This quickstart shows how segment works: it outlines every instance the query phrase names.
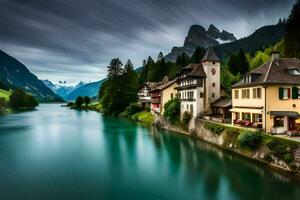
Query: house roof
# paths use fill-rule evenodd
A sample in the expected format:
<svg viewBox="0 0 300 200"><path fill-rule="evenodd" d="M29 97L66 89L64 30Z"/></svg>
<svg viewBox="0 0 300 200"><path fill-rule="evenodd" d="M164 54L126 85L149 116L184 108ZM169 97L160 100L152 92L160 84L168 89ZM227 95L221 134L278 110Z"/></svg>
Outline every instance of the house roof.
<svg viewBox="0 0 300 200"><path fill-rule="evenodd" d="M262 65L256 69L246 74L246 75L250 75L252 74L257 76L257 78L256 79L251 81L251 83L245 83L243 79L239 82L233 85L232 88L248 86L255 85L276 84L300 84L300 75L294 75L288 71L293 70L299 70L300 73L300 60L293 58L281 58L279 59L273 59Z"/></svg>
<svg viewBox="0 0 300 200"><path fill-rule="evenodd" d="M272 116L286 116L298 118L300 117L300 114L298 112L290 111L271 111L268 113Z"/></svg>
<svg viewBox="0 0 300 200"><path fill-rule="evenodd" d="M208 47L207 51L206 52L201 61L201 62L208 61L215 61L219 62L220 60L217 56L215 52L212 47Z"/></svg>
<svg viewBox="0 0 300 200"><path fill-rule="evenodd" d="M230 97L223 97L219 99L210 105L213 107L223 107L221 108L231 107L232 105L232 101Z"/></svg>
<svg viewBox="0 0 300 200"><path fill-rule="evenodd" d="M202 63L192 63L187 66L183 68L183 72L184 71L186 72L186 76L197 77L206 77L206 74L203 68L203 67Z"/></svg>
<svg viewBox="0 0 300 200"><path fill-rule="evenodd" d="M161 83L160 81L160 85L159 85L151 90L151 91L162 90L170 86L175 83L176 83L177 79L172 79L174 80L171 80L167 82L161 84Z"/></svg>

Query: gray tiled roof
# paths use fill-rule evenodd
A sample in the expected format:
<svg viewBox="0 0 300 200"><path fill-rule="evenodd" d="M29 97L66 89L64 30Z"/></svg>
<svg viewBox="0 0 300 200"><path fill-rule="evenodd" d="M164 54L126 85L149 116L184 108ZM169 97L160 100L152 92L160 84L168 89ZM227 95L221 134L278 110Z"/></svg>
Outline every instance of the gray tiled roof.
<svg viewBox="0 0 300 200"><path fill-rule="evenodd" d="M206 77L206 74L203 68L203 67L202 63L196 63L198 64L193 63L183 68L183 71L189 71L185 74L188 76L197 77L204 77L202 78Z"/></svg>
<svg viewBox="0 0 300 200"><path fill-rule="evenodd" d="M206 61L215 61L219 62L220 60L217 56L215 52L212 47L208 47L207 51L206 52L201 61L201 62Z"/></svg>
<svg viewBox="0 0 300 200"><path fill-rule="evenodd" d="M213 107L219 107L224 108L232 106L232 101L230 97L223 97L219 99L210 105Z"/></svg>
<svg viewBox="0 0 300 200"><path fill-rule="evenodd" d="M289 70L299 70L300 73L300 60L293 58L279 58L281 59L277 59L271 60L252 71L247 74L255 74L258 76L255 80L250 83L246 83L242 80L232 86L233 88L237 87L241 87L255 85L276 84L300 84L300 75L294 75L289 72Z"/></svg>

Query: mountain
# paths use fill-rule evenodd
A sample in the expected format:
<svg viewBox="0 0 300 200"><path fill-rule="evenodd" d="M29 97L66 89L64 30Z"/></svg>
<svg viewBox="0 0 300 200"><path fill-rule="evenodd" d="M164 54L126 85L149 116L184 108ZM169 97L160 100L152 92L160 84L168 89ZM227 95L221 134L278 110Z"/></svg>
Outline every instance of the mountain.
<svg viewBox="0 0 300 200"><path fill-rule="evenodd" d="M87 83L82 82L82 81L80 82L76 85L75 86L67 85L67 82L65 81L59 81L59 83L55 84L48 80L42 80L45 85L49 88L55 93L62 97L64 99L74 90L86 84Z"/></svg>
<svg viewBox="0 0 300 200"><path fill-rule="evenodd" d="M223 43L232 42L237 40L234 34L228 32L224 30L222 32L212 24L211 24L207 30L203 27L200 25L192 25L189 30L184 42L184 45L181 47L173 47L170 54L166 55L165 58L168 61L175 61L178 55L183 53L184 52L191 56L195 50L197 46L204 47L206 48L210 46L216 46Z"/></svg>
<svg viewBox="0 0 300 200"><path fill-rule="evenodd" d="M267 47L272 46L282 40L285 34L286 30L286 25L284 24L278 24L276 25L270 25L262 27L258 29L253 33L247 37L238 40L233 42L219 45L215 46L214 49L220 59L224 59L230 55L235 52L237 52L241 49L242 49L246 52L254 53L257 51L265 49Z"/></svg>
<svg viewBox="0 0 300 200"><path fill-rule="evenodd" d="M4 52L0 50L0 81L5 85L12 89L21 88L28 92L33 94L39 101L51 102L55 101L56 102L61 102L64 100L60 96L56 94L51 90L41 81L33 74L26 68L26 66L14 58L10 56Z"/></svg>
<svg viewBox="0 0 300 200"><path fill-rule="evenodd" d="M67 95L65 99L68 100L74 100L79 96L88 96L92 98L98 95L99 89L102 84L103 84L106 79L102 79L102 80L96 82L88 83L77 88L73 90Z"/></svg>
<svg viewBox="0 0 300 200"><path fill-rule="evenodd" d="M99 90L103 83L105 82L106 78L99 81L86 84L79 87L75 89L68 94L65 99L68 100L74 100L79 96L88 96L92 98L95 97L99 96L98 95ZM135 69L136 74L137 73L141 73L143 69L143 67L139 67Z"/></svg>
<svg viewBox="0 0 300 200"><path fill-rule="evenodd" d="M221 33L214 25L210 25L207 31L200 25L193 25L190 29L188 35L185 40L183 47L173 47L171 51L165 58L168 61L174 62L179 54L186 53L191 56L197 46L204 47L213 46L215 51L220 59L224 59L233 53L238 51L242 49L246 52L254 53L265 48L273 45L282 40L285 34L286 30L286 25L282 23L279 24L263 26L247 37L236 40L235 35L224 30ZM208 36L211 39L207 39Z"/></svg>

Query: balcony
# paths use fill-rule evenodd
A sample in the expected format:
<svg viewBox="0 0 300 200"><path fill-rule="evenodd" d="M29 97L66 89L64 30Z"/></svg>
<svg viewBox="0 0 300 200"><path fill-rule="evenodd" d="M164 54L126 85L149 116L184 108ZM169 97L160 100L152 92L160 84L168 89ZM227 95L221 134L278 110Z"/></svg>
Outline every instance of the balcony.
<svg viewBox="0 0 300 200"><path fill-rule="evenodd" d="M193 101L196 101L196 99L194 98L181 98L178 100L183 101L191 101L189 102Z"/></svg>
<svg viewBox="0 0 300 200"><path fill-rule="evenodd" d="M152 97L151 102L151 103L156 104L160 104L161 103L161 99L153 99Z"/></svg>
<svg viewBox="0 0 300 200"><path fill-rule="evenodd" d="M190 89L197 88L198 87L202 87L196 84L188 84L190 85L185 85L176 87L175 89L179 90Z"/></svg>

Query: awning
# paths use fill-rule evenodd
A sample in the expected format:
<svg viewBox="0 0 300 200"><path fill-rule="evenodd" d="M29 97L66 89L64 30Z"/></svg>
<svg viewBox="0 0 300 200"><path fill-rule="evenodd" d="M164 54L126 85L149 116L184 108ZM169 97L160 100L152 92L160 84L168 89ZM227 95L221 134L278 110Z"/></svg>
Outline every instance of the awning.
<svg viewBox="0 0 300 200"><path fill-rule="evenodd" d="M230 109L231 112L246 113L262 114L263 113L263 109L253 108L234 108Z"/></svg>
<svg viewBox="0 0 300 200"><path fill-rule="evenodd" d="M271 111L267 113L272 116L286 116L290 117L299 118L300 116L298 112L292 111Z"/></svg>

